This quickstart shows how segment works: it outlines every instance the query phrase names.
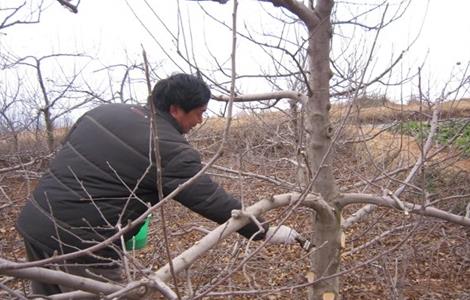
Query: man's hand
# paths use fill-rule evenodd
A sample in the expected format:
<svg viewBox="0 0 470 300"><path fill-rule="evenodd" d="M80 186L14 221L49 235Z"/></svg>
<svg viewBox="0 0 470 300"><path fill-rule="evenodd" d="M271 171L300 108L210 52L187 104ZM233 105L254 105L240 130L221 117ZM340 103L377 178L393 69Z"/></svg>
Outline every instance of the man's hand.
<svg viewBox="0 0 470 300"><path fill-rule="evenodd" d="M296 243L296 238L299 237L299 233L297 232L293 229L287 226L283 225L280 226L270 227L269 227L268 231L267 231L265 239L269 242L267 243L276 244L292 244Z"/></svg>

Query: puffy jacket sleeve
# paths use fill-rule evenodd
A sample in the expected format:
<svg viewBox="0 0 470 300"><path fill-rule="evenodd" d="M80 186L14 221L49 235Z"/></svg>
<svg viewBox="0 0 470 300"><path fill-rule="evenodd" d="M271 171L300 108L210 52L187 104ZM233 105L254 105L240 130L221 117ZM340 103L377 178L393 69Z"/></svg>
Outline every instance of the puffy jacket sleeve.
<svg viewBox="0 0 470 300"><path fill-rule="evenodd" d="M241 203L229 194L219 185L215 182L207 175L205 173L190 185L181 191L175 198L179 202L193 211L211 220L221 224L228 220L231 216L232 210L241 208ZM202 167L201 160L198 152L192 148L188 147L172 159L165 167L163 172L164 194L168 194L195 175ZM244 236L244 237L249 238L258 232L259 228L255 223L251 222L237 232ZM264 238L265 233L258 233L253 240L258 240Z"/></svg>

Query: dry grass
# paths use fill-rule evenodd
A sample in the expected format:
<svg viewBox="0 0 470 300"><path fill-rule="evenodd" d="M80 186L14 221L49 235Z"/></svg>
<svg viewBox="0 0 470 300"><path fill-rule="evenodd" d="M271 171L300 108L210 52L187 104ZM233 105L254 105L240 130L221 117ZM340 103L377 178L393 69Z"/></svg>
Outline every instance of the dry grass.
<svg viewBox="0 0 470 300"><path fill-rule="evenodd" d="M371 157L375 162L385 167L392 167L396 168L400 166L414 164L423 154L423 145L417 142L415 138L406 135L390 132L370 125L368 126L362 126L360 130L358 126L350 126L346 128L346 135L364 141L355 144L354 151L358 152ZM433 144L427 156L432 155L432 158L426 163L428 164L445 166L449 171L470 173L470 160L464 159L458 150L448 147L441 149L439 144ZM433 154L438 151L436 155Z"/></svg>
<svg viewBox="0 0 470 300"><path fill-rule="evenodd" d="M12 134L4 134L0 139L0 155L7 155L23 156L24 153L28 153L28 155L32 153L43 153L48 152L46 139L47 141L46 132L44 131L39 131L33 132L29 131L25 131L19 133L16 137ZM70 128L56 128L54 131L55 145L59 145L68 133Z"/></svg>
<svg viewBox="0 0 470 300"><path fill-rule="evenodd" d="M231 128L235 129L240 128L244 126L249 126L255 123L259 123L259 122L270 125L276 124L280 123L286 119L286 114L280 111L269 111L259 114L252 114L248 113L239 115L232 117L231 122ZM227 118L215 117L210 117L205 120L201 127L205 128L204 127L219 131L226 127Z"/></svg>

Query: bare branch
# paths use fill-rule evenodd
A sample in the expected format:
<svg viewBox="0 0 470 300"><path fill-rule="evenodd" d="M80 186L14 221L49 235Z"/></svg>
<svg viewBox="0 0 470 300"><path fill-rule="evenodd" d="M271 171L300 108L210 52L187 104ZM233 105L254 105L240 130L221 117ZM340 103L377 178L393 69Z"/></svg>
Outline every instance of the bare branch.
<svg viewBox="0 0 470 300"><path fill-rule="evenodd" d="M77 4L72 4L72 0L57 0L60 4L68 9L73 13L78 13L78 8L80 1L80 0L77 1Z"/></svg>
<svg viewBox="0 0 470 300"><path fill-rule="evenodd" d="M408 212L440 219L453 223L465 226L470 226L470 218L453 214L433 207L422 205L402 201L403 206ZM367 203L392 208L403 211L397 201L390 197L384 196L379 196L367 194L355 193L343 193L337 200L337 204L342 207L355 203Z"/></svg>
<svg viewBox="0 0 470 300"><path fill-rule="evenodd" d="M0 12L7 12L7 15L0 22L0 30L16 25L23 24L35 24L40 22L44 1L45 0L41 0L37 7L31 10L29 16L22 20L12 20L16 17L22 12L26 5L28 1L25 1L21 4L15 7L7 8L9 7L4 7L0 8Z"/></svg>
<svg viewBox="0 0 470 300"><path fill-rule="evenodd" d="M297 101L302 102L306 101L305 96L299 92L291 91L280 91L278 92L274 92L258 94L249 94L234 96L233 101L236 102L246 102L259 101L277 99L292 99ZM213 99L218 101L229 102L230 97L222 95L217 96L213 96Z"/></svg>
<svg viewBox="0 0 470 300"><path fill-rule="evenodd" d="M77 289L78 290L82 290L98 294L103 293L108 294L121 289L122 287L118 285L107 283L62 272L45 268L33 267L28 268L4 270L3 269L2 274L43 282L62 285ZM0 259L0 264L7 264L12 266L19 265L16 263L7 261L1 258Z"/></svg>

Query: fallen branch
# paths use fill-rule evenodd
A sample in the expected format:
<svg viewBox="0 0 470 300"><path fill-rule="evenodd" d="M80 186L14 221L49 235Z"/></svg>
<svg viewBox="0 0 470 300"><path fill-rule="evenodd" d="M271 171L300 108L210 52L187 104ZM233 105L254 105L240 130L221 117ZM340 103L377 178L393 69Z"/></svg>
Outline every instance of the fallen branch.
<svg viewBox="0 0 470 300"><path fill-rule="evenodd" d="M55 153L50 153L50 154L36 158L26 163L22 163L15 166L4 168L0 169L0 174L21 169L23 169L28 166L32 165L38 162L39 161L47 159L53 156L54 154Z"/></svg>

